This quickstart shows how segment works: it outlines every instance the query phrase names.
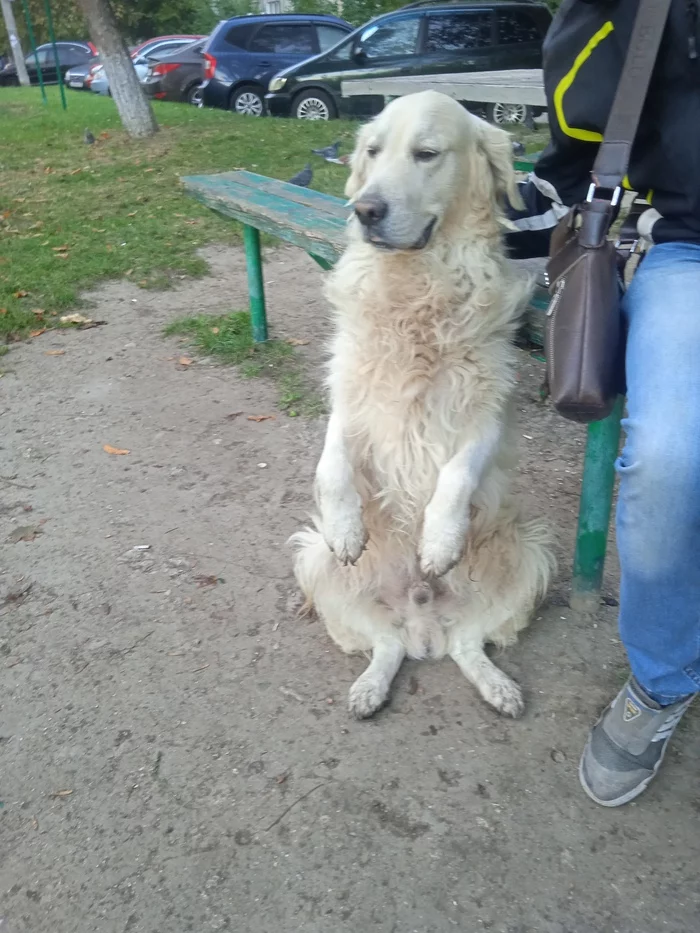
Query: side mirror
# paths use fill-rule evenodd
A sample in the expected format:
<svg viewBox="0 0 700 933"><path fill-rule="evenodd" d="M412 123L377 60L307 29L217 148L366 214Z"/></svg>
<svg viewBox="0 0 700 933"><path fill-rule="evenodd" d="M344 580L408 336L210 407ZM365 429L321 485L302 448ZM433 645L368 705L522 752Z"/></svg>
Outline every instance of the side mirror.
<svg viewBox="0 0 700 933"><path fill-rule="evenodd" d="M352 59L358 64L364 63L367 57L365 52L361 45L357 45L353 50L352 55Z"/></svg>

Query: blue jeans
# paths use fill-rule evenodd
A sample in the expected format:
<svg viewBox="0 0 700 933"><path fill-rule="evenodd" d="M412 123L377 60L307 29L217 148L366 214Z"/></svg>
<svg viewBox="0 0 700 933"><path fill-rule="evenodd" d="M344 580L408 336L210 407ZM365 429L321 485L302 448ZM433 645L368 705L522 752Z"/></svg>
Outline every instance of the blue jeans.
<svg viewBox="0 0 700 933"><path fill-rule="evenodd" d="M629 333L626 357L628 391L625 446L617 464L620 481L617 521L617 541L621 567L620 632L634 676L649 695L664 706L700 690L700 245L679 242L653 246L637 272L622 302Z"/></svg>

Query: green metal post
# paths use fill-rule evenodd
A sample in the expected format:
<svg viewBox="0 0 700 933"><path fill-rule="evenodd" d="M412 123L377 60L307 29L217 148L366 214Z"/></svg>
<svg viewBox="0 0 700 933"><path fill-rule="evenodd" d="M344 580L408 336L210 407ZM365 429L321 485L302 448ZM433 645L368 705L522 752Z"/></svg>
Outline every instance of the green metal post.
<svg viewBox="0 0 700 933"><path fill-rule="evenodd" d="M38 55L30 13L28 7L27 0L21 0L24 15L27 27L30 42L34 56L37 69L38 78L41 90L43 104L46 105L48 101L41 68L39 62Z"/></svg>
<svg viewBox="0 0 700 933"><path fill-rule="evenodd" d="M251 319L254 342L263 342L268 339L267 324L262 267L262 261L259 230L249 225L243 225L244 244L246 260Z"/></svg>
<svg viewBox="0 0 700 933"><path fill-rule="evenodd" d="M624 397L619 397L612 412L606 419L589 425L587 445L585 453L574 564L571 608L577 611L593 612L599 606L615 477L614 464L619 449L620 423L624 406Z"/></svg>
<svg viewBox="0 0 700 933"><path fill-rule="evenodd" d="M54 29L51 9L49 0L44 0L44 4L46 13L49 35L53 50L55 64L57 71L57 76L60 92L63 110L67 110L67 105L64 82L57 48Z"/></svg>
<svg viewBox="0 0 700 933"><path fill-rule="evenodd" d="M309 256L325 271L330 271L333 267L334 264L324 258L317 255L313 253L309 253Z"/></svg>

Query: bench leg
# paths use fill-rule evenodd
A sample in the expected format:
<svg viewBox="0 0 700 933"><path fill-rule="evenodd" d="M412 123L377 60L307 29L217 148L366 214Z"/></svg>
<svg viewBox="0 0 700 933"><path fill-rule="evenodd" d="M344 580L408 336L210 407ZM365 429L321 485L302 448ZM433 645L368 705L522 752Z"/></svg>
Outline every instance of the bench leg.
<svg viewBox="0 0 700 933"><path fill-rule="evenodd" d="M614 464L618 452L620 435L620 424L625 400L620 396L611 414L606 419L589 425L587 445L585 453L574 564L571 608L577 611L594 612L599 605L615 477Z"/></svg>
<svg viewBox="0 0 700 933"><path fill-rule="evenodd" d="M262 257L260 243L260 235L257 229L248 225L243 225L243 232L247 271L251 321L254 342L265 342L268 338L266 311L263 278L262 273Z"/></svg>

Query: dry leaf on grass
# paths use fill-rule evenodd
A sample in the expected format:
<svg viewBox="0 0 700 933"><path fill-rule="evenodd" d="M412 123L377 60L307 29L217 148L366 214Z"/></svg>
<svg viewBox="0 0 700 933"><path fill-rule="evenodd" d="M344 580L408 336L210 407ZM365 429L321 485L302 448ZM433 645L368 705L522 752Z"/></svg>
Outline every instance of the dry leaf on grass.
<svg viewBox="0 0 700 933"><path fill-rule="evenodd" d="M5 308L0 308L0 315L4 315L7 314L7 309Z"/></svg>
<svg viewBox="0 0 700 933"><path fill-rule="evenodd" d="M75 324L84 325L93 323L91 319L75 312L74 314L64 315L60 317L60 324Z"/></svg>
<svg viewBox="0 0 700 933"><path fill-rule="evenodd" d="M14 294L14 297L18 299L26 297L29 295L29 292L25 290L19 289L21 290L17 290Z"/></svg>
<svg viewBox="0 0 700 933"><path fill-rule="evenodd" d="M70 246L66 245L60 245L62 246L52 247L53 252L64 252L68 250Z"/></svg>
<svg viewBox="0 0 700 933"><path fill-rule="evenodd" d="M43 316L45 313L44 309L36 308L37 309L32 309L32 313L37 316Z"/></svg>
<svg viewBox="0 0 700 933"><path fill-rule="evenodd" d="M34 338L39 336L44 333L45 333L46 329L47 328L40 328L42 329L35 330L30 332L30 337Z"/></svg>
<svg viewBox="0 0 700 933"><path fill-rule="evenodd" d="M55 253L56 258L63 259L65 260L69 258L69 253L65 252Z"/></svg>
<svg viewBox="0 0 700 933"><path fill-rule="evenodd" d="M72 789L61 789L49 795L51 799L62 798L70 796L74 793Z"/></svg>
<svg viewBox="0 0 700 933"><path fill-rule="evenodd" d="M287 338L284 342L292 346L303 346L307 345L311 342L306 339L302 339L291 337Z"/></svg>
<svg viewBox="0 0 700 933"><path fill-rule="evenodd" d="M211 329L211 333L216 334L218 334L220 331L221 330L217 327L212 327Z"/></svg>
<svg viewBox="0 0 700 933"><path fill-rule="evenodd" d="M103 444L103 450L107 453L111 455L116 455L120 456L122 455L126 455L130 453L130 449L120 449L108 444Z"/></svg>
<svg viewBox="0 0 700 933"><path fill-rule="evenodd" d="M185 356L181 356L178 360L178 364L182 367L188 367L193 363L193 359Z"/></svg>
<svg viewBox="0 0 700 933"><path fill-rule="evenodd" d="M258 423L263 422L269 420L276 420L276 416L270 414L266 415L249 415L246 420Z"/></svg>
<svg viewBox="0 0 700 933"><path fill-rule="evenodd" d="M60 356L65 354L65 350L63 349L53 349L55 350L51 350L45 351L45 355L54 356Z"/></svg>
<svg viewBox="0 0 700 933"><path fill-rule="evenodd" d="M137 212L135 211L127 214L128 217L132 217L136 216Z"/></svg>
<svg viewBox="0 0 700 933"><path fill-rule="evenodd" d="M42 527L34 526L19 526L12 531L7 540L12 543L18 543L22 541L31 542L39 535L43 533Z"/></svg>

